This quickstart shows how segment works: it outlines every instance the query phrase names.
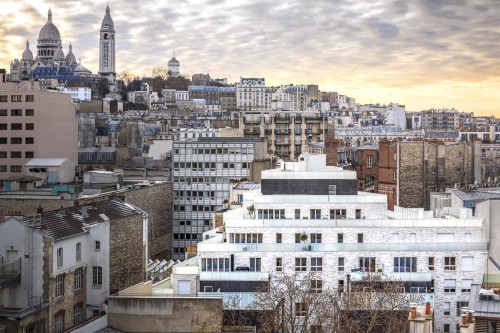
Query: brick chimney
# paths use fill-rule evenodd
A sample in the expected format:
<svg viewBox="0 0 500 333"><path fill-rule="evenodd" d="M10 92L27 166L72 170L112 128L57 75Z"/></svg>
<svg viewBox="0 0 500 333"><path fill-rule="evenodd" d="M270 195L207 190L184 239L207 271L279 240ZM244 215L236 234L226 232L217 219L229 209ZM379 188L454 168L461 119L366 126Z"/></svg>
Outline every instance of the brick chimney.
<svg viewBox="0 0 500 333"><path fill-rule="evenodd" d="M329 166L337 166L338 164L338 151L340 144L340 140L338 139L330 139L326 141L325 142L326 165Z"/></svg>
<svg viewBox="0 0 500 333"><path fill-rule="evenodd" d="M408 318L410 325L410 332L415 333L433 333L433 311L428 301L425 306L419 306L415 303L411 303L410 306L409 318Z"/></svg>
<svg viewBox="0 0 500 333"><path fill-rule="evenodd" d="M460 329L460 333L474 333L475 331L475 320L473 314L475 312L470 310L466 307L462 307L461 310L461 315L459 325Z"/></svg>

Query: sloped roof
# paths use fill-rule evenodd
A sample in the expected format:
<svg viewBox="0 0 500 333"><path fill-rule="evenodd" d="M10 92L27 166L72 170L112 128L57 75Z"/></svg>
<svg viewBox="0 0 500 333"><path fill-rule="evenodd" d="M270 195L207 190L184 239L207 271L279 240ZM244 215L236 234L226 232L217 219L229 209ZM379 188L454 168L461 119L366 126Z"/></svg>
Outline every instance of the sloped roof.
<svg viewBox="0 0 500 333"><path fill-rule="evenodd" d="M116 198L81 206L77 206L46 212L40 214L41 221L38 229L47 235L57 240L63 238L79 234L85 232L84 227L90 225L95 225L104 221L99 215L103 214L111 220L119 219L141 213L132 206ZM87 214L85 217L82 212L82 207L87 207Z"/></svg>
<svg viewBox="0 0 500 333"><path fill-rule="evenodd" d="M65 158L32 158L24 165L28 167L31 166L60 166L69 160Z"/></svg>

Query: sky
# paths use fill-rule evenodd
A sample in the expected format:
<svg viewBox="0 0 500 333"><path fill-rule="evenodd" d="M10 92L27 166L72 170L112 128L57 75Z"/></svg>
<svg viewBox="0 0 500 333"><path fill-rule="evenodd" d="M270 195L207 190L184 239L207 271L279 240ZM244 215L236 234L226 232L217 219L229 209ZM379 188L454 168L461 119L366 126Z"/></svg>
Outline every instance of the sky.
<svg viewBox="0 0 500 333"><path fill-rule="evenodd" d="M404 104L407 111L419 111L434 108L452 108L481 115L500 117L500 0L256 0L180 0L158 1L112 0L51 0L1 0L0 25L0 68L8 68L12 59L21 57L27 38L34 55L39 31L46 22L49 6L53 14L53 22L59 29L65 54L71 41L76 58L95 74L98 70L99 30L108 3L116 32L116 72L129 71L138 76L150 75L154 66L165 66L174 54L179 61L181 74L209 73L212 78L226 77L230 83L239 81L240 77L265 77L266 85L297 84L318 84L321 91L334 91L355 98L357 103Z"/></svg>

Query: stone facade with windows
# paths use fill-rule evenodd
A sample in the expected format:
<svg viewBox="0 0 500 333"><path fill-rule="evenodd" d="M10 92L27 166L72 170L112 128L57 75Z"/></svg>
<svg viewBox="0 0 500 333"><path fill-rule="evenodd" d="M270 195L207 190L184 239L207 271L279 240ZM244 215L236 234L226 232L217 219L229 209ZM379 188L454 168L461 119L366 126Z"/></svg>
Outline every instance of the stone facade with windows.
<svg viewBox="0 0 500 333"><path fill-rule="evenodd" d="M261 193L257 193L252 197L247 197L242 207L226 213L224 234L218 234L213 231L205 232L206 240L199 243L197 252L200 264L213 258L225 263L223 272L213 265L212 271L200 272L200 286L210 286L223 293L240 293L244 298L256 290L256 285L281 272L299 274L314 272L320 281L316 286L345 289L375 276L381 279L403 281L405 293L420 293L425 300L434 302L436 327L457 323L456 304L468 300L471 283L481 283L487 258L487 240L484 236L482 219L472 217L471 210L464 210L462 217L434 218L422 209L412 210L397 207L395 211L388 214L386 196L381 194L361 192L343 194L338 192L352 185L356 189L356 173L336 167L326 167L326 156L306 153L300 156L298 163L287 162L285 169L265 170L262 175ZM281 218L251 218L247 209L250 204L257 210L279 211ZM245 242L233 243L228 241L237 234L262 234L262 241L254 242L246 237ZM260 263L260 272L249 272L242 277L242 271L257 259ZM345 183L334 193L329 192L329 185L342 179ZM331 209L344 211L345 218L332 218ZM450 315L442 315L449 305ZM303 180L308 180L309 186L299 183ZM283 184L296 184L287 187Z"/></svg>

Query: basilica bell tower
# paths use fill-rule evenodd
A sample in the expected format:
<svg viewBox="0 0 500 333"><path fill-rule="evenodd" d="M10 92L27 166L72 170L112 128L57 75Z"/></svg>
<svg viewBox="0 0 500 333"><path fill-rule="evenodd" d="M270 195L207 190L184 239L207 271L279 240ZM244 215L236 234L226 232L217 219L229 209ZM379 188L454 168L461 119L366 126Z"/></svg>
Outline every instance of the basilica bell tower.
<svg viewBox="0 0 500 333"><path fill-rule="evenodd" d="M102 22L100 31L99 54L99 70L98 74L102 77L106 77L109 81L113 81L116 77L115 64L115 35L114 24L110 14L109 6L107 6L105 15Z"/></svg>

